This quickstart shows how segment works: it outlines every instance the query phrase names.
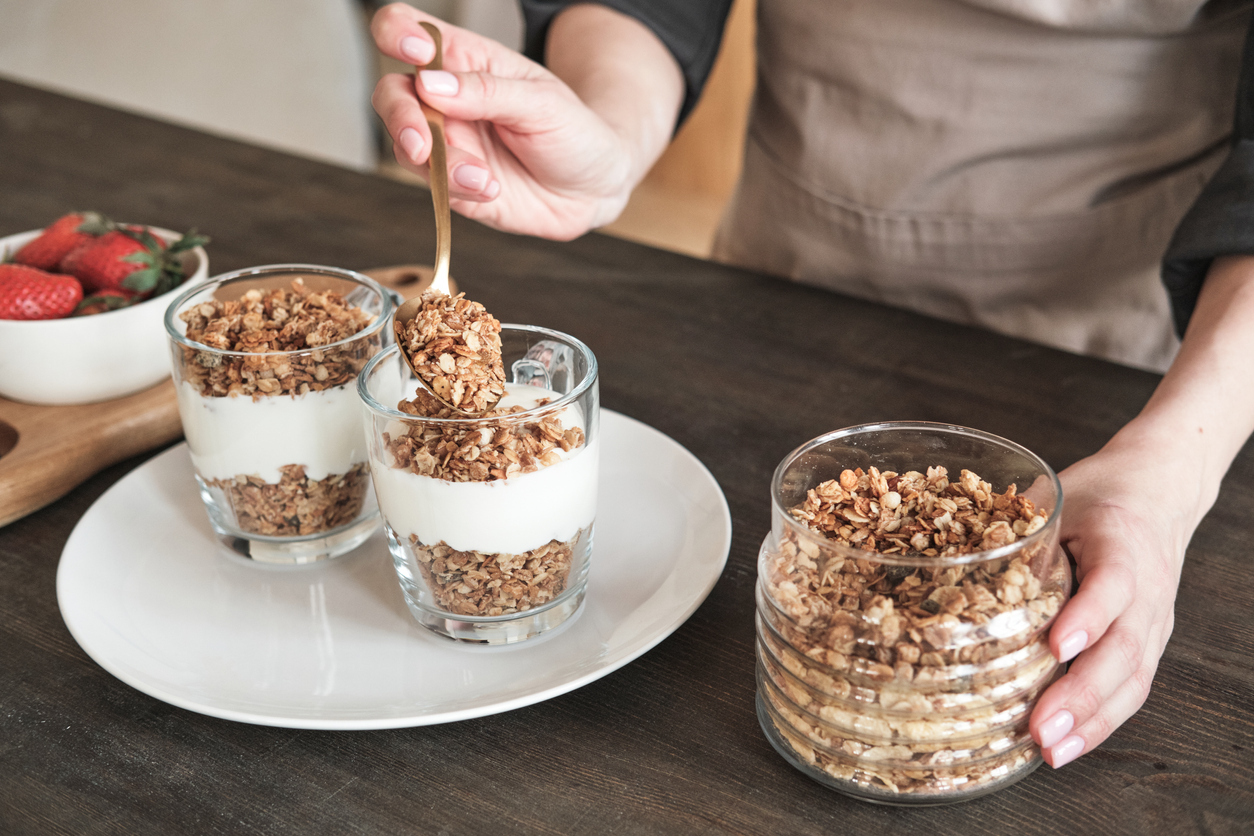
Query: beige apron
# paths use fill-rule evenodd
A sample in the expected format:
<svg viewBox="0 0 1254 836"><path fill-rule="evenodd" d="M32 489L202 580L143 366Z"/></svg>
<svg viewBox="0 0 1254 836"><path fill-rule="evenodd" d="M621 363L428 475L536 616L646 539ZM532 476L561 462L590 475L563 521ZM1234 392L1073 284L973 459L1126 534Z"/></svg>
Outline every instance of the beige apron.
<svg viewBox="0 0 1254 836"><path fill-rule="evenodd" d="M1178 221L1227 153L1241 48L1251 9L1248 0L808 0L758 0L758 79L741 181L719 230L714 257L772 274L1146 368L1163 370L1178 348L1157 266Z"/></svg>

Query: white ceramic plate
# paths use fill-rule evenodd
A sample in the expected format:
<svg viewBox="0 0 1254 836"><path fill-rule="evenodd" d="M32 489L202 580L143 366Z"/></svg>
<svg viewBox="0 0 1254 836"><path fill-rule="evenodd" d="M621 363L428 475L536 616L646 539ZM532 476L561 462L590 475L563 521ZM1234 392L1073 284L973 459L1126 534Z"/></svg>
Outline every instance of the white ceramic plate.
<svg viewBox="0 0 1254 836"><path fill-rule="evenodd" d="M667 436L631 418L606 410L602 412L602 463L595 546L583 611L552 634L514 647L463 646L419 628L404 604L383 536L377 533L351 557L305 568L277 569L239 564L220 553L196 489L186 445L179 445L151 459L111 487L86 513L68 539L58 570L57 589L61 614L75 639L105 670L142 692L173 705L219 718L275 726L321 729L397 728L462 720L525 706L574 690L635 660L678 628L704 600L723 570L730 547L731 525L727 503L715 480L695 457Z"/></svg>

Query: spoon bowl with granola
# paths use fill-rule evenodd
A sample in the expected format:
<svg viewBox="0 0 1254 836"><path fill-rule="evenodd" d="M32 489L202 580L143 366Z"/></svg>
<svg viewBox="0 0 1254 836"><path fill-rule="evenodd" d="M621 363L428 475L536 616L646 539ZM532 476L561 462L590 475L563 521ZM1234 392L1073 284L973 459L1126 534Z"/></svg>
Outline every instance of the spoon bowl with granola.
<svg viewBox="0 0 1254 836"><path fill-rule="evenodd" d="M453 296L429 289L417 301L417 313L408 321L397 320L396 339L402 357L413 373L416 380L439 405L457 415L468 416L482 415L495 407L505 393L505 377L501 351L500 322L479 303L466 299L463 293Z"/></svg>
<svg viewBox="0 0 1254 836"><path fill-rule="evenodd" d="M450 293L451 219L447 174L447 155L443 114L423 103L423 109L433 138L429 162L429 181L435 215L437 245L433 281L423 294L400 305L393 318L396 341L401 348L401 357L413 373L417 382L444 408L463 416L481 415L494 407L504 394L504 377L500 363L500 324L480 304ZM422 23L435 44L434 58L424 69L442 70L442 35L432 23Z"/></svg>

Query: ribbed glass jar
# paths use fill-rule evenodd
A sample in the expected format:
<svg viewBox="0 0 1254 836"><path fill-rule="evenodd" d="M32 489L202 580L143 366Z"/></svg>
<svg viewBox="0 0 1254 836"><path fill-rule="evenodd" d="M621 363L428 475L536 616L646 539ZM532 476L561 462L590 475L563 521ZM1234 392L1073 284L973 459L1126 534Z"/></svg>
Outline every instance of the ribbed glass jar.
<svg viewBox="0 0 1254 836"><path fill-rule="evenodd" d="M1058 542L1062 492L1055 474L1042 460L1017 444L976 430L951 425L895 422L853 427L816 438L791 453L777 468L772 484L772 530L760 549L757 597L758 714L765 735L785 759L817 781L857 798L887 804L936 804L969 799L1016 782L1040 764L1040 752L1028 734L1028 720L1037 697L1060 672L1047 644L1048 628L1070 593L1070 567ZM992 546L963 554L951 543L971 534ZM860 543L837 542L825 533L840 529L840 538ZM1016 508L1025 519L1007 520Z"/></svg>

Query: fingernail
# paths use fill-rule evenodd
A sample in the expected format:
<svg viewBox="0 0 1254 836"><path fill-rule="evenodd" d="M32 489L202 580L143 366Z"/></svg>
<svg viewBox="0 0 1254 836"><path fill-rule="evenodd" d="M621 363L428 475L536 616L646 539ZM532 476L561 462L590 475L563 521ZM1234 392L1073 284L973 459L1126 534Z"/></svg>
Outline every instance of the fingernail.
<svg viewBox="0 0 1254 836"><path fill-rule="evenodd" d="M401 53L415 64L427 64L434 58L435 48L432 42L413 36L407 36L401 40L399 45Z"/></svg>
<svg viewBox="0 0 1254 836"><path fill-rule="evenodd" d="M1070 732L1074 725L1074 717L1068 710L1059 710L1040 725L1040 746L1046 750L1058 743L1064 736Z"/></svg>
<svg viewBox="0 0 1254 836"><path fill-rule="evenodd" d="M453 96L459 92L459 82L456 76L451 73L440 70L424 70L419 72L422 84L427 91L436 95Z"/></svg>
<svg viewBox="0 0 1254 836"><path fill-rule="evenodd" d="M1069 661L1085 649L1088 642L1088 636L1086 631L1081 630L1073 633L1062 640L1059 644L1059 662L1061 663Z"/></svg>
<svg viewBox="0 0 1254 836"><path fill-rule="evenodd" d="M417 130L411 127L406 127L401 130L398 136L398 141L408 158L412 161L416 163L419 155L425 144L421 135Z"/></svg>
<svg viewBox="0 0 1254 836"><path fill-rule="evenodd" d="M500 192L500 183L494 179L493 181L489 183L487 187L484 191L484 196L490 200L496 198Z"/></svg>
<svg viewBox="0 0 1254 836"><path fill-rule="evenodd" d="M485 169L468 164L464 164L456 168L453 173L455 182L464 188L474 192L481 192L488 182L489 172Z"/></svg>
<svg viewBox="0 0 1254 836"><path fill-rule="evenodd" d="M1077 758L1084 750L1085 743L1083 739L1075 734L1062 740L1050 750L1051 764L1054 769L1058 769Z"/></svg>

